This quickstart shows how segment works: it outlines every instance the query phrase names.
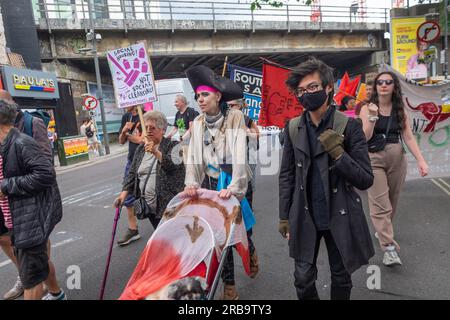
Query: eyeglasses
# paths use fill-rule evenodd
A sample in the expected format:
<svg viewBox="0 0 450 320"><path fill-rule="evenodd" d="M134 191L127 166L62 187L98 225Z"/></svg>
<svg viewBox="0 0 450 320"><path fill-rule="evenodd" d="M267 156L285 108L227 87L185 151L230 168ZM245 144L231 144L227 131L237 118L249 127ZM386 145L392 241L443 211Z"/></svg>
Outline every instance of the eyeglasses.
<svg viewBox="0 0 450 320"><path fill-rule="evenodd" d="M377 79L376 84L380 86L384 84L388 85L392 85L394 82L394 80L378 80Z"/></svg>
<svg viewBox="0 0 450 320"><path fill-rule="evenodd" d="M159 128L152 126L146 126L146 128L147 132L154 131L158 129L159 129Z"/></svg>
<svg viewBox="0 0 450 320"><path fill-rule="evenodd" d="M200 97L200 96L205 98L209 96L210 94L210 92L202 92L200 93L196 93L194 97L195 100L197 101Z"/></svg>
<svg viewBox="0 0 450 320"><path fill-rule="evenodd" d="M295 95L298 97L300 97L307 92L309 93L313 93L318 91L322 86L322 85L315 83L310 83L306 88L306 89L299 87L295 90Z"/></svg>

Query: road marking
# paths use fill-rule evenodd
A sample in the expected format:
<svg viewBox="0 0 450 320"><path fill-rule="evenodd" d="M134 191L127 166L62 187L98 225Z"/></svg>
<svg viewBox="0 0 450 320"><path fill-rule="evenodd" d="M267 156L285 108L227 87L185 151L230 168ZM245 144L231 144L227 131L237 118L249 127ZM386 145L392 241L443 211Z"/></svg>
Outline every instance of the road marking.
<svg viewBox="0 0 450 320"><path fill-rule="evenodd" d="M445 188L445 186L441 185L439 182L434 179L431 179L432 182L442 190L449 196L450 196L450 191ZM444 182L446 186L447 184L448 186L448 184Z"/></svg>
<svg viewBox="0 0 450 320"><path fill-rule="evenodd" d="M77 241L82 239L82 237L78 236L76 236L71 238L52 244L52 249L55 248ZM4 261L0 263L0 269L12 263L12 261L8 259L9 260ZM58 234L64 234L67 232L63 231L61 232L56 233Z"/></svg>
<svg viewBox="0 0 450 320"><path fill-rule="evenodd" d="M439 178L439 181L443 183L443 184L447 186L448 190L450 190L450 186L446 181L441 178Z"/></svg>

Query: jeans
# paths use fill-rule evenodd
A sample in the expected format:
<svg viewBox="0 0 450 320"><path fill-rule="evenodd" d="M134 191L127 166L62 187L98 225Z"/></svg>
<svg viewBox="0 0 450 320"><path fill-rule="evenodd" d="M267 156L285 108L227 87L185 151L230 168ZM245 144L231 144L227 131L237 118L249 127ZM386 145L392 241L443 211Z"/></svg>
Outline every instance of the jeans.
<svg viewBox="0 0 450 320"><path fill-rule="evenodd" d="M327 248L330 268L331 270L331 300L349 300L352 287L351 275L346 270L340 254L330 230L317 232L317 237L315 245L315 254L313 264L299 260L295 260L294 282L296 289L298 300L319 300L315 282L317 279L317 269L316 265L320 244L321 237L324 237Z"/></svg>

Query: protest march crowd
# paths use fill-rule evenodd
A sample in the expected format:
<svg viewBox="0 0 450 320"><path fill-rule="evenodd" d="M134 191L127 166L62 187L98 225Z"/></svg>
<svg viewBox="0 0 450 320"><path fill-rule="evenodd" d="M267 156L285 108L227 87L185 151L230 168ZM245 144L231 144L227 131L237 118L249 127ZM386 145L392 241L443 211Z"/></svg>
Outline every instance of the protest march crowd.
<svg viewBox="0 0 450 320"><path fill-rule="evenodd" d="M279 233L288 240L290 258L294 260L294 284L298 299L320 299L315 284L318 274L316 263L322 237L327 247L331 276L331 299L350 300L352 288L352 274L376 254L359 191L367 190L370 215L379 249L383 251L383 264L390 267L401 265L399 241L395 237L394 218L405 177L407 164L404 143L415 158L420 175L427 176L429 169L413 134L402 97L402 89L397 75L389 71L379 73L367 87L364 101L352 96L343 97L339 106L334 102L335 92L333 70L322 61L310 58L291 70L285 84L304 110L301 115L289 119L280 137L283 142L281 167L278 173L279 197ZM250 278L256 278L260 270L258 255L265 251L263 245L253 242L253 231L256 219L253 210L253 194L256 189L255 172L260 133L257 124L244 113L246 105L242 87L228 78L217 75L206 66L198 65L187 69L186 75L193 88L200 113L188 106L186 96L178 95L173 103L177 109L173 130L167 133L168 121L162 112L151 110L140 117L138 107L130 106L122 119L119 142L129 146L121 192L114 204L117 209L125 207L128 227L117 243L122 247L140 239L138 220L149 220L155 231L167 224L167 208L180 193L186 199L203 199L206 190L216 191L217 202L237 201L240 205L239 213L235 214L233 228L242 228L245 252L236 243L219 258L223 262L216 269L224 285L220 299L235 300L239 298L232 250L238 250ZM51 257L49 236L62 218L63 207L51 158L41 145L38 133L28 136L18 122L20 112L8 92L2 91L0 95L0 243L3 251L17 267L18 276L12 289L5 295L5 299L16 299L23 294L25 299L66 300L67 296L58 283ZM143 268L134 274L119 299L205 299L207 290L203 279L207 275L200 265L194 265L190 273L181 274L180 279L170 278L171 282L158 280L156 286ZM204 220L196 218L193 229L187 228L193 243L204 229ZM90 128L92 123L86 118L83 130ZM137 266L147 264L144 254ZM178 131L181 142L171 139ZM159 269L170 268L165 264ZM96 140L92 146L97 150Z"/></svg>

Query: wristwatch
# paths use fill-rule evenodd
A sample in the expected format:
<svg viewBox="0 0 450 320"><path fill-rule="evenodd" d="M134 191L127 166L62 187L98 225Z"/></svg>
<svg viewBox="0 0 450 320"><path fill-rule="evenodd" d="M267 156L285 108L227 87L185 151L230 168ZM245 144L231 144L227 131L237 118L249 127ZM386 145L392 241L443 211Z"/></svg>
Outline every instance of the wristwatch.
<svg viewBox="0 0 450 320"><path fill-rule="evenodd" d="M368 118L370 122L376 122L379 118L380 117L376 116L368 115Z"/></svg>

